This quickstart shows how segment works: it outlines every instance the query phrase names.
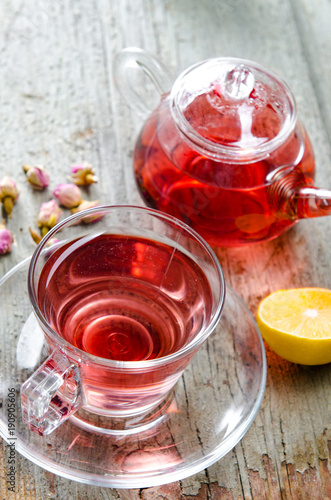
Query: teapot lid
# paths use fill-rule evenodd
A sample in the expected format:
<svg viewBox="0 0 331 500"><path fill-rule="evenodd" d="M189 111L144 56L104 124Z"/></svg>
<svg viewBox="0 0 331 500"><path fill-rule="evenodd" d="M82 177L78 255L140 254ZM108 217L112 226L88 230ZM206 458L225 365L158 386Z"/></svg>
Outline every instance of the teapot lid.
<svg viewBox="0 0 331 500"><path fill-rule="evenodd" d="M173 86L170 97L172 115L181 132L194 144L195 149L214 158L232 161L247 161L264 157L283 143L295 126L296 120L296 105L292 93L285 82L274 73L251 61L232 58L217 58L201 62L191 67L180 75Z"/></svg>

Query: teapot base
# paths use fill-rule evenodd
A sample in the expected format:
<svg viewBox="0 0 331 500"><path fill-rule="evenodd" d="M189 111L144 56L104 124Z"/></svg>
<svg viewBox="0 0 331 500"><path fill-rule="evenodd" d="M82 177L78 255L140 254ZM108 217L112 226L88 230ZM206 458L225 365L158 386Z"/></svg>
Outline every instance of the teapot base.
<svg viewBox="0 0 331 500"><path fill-rule="evenodd" d="M266 241L270 241L276 238L286 231L293 227L298 221L279 218L273 213L269 214L258 213L254 214L242 214L235 218L225 217L216 217L204 218L202 214L193 213L187 206L181 212L182 205L179 203L175 205L168 203L159 203L158 206L137 178L138 189L142 199L146 206L153 209L159 210L173 216L187 224L208 242L213 247L237 247L260 243ZM191 218L187 213L191 211Z"/></svg>

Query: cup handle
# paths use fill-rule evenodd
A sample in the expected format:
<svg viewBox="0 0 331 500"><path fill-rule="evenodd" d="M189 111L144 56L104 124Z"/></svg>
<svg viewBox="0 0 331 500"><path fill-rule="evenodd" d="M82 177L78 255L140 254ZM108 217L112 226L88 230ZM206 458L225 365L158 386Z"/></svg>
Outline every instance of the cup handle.
<svg viewBox="0 0 331 500"><path fill-rule="evenodd" d="M115 83L117 88L130 107L134 109L138 116L144 118L153 111L147 103L137 91L137 84L133 76L132 68L137 68L145 73L151 79L160 95L162 95L170 91L172 84L166 70L155 58L145 51L139 48L130 47L121 50L115 57L113 63L113 71Z"/></svg>
<svg viewBox="0 0 331 500"><path fill-rule="evenodd" d="M23 421L28 428L40 435L48 435L72 414L77 411L81 404L80 383L78 365L71 361L64 353L57 349L55 349L42 365L32 375L22 386L21 391L21 397L22 415Z"/></svg>

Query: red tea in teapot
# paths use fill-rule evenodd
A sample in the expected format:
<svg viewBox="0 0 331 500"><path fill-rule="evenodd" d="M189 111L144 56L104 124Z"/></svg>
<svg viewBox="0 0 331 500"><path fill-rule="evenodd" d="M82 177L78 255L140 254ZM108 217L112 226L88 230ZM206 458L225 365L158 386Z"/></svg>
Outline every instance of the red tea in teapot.
<svg viewBox="0 0 331 500"><path fill-rule="evenodd" d="M115 59L114 68L115 81L121 93L137 112L149 117L143 126L134 150L134 173L139 190L146 204L176 217L187 223L213 246L238 246L275 238L301 218L331 215L331 191L313 187L315 163L311 144L304 128L298 119L294 96L285 82L273 72L254 62L228 57L214 58L195 64L183 72L172 85L165 69L151 56L142 50L132 48L121 51ZM150 77L161 96L161 102L155 111L150 111L142 92L136 92L137 81L132 77L133 67Z"/></svg>
<svg viewBox="0 0 331 500"><path fill-rule="evenodd" d="M278 211L270 200L270 173L283 166L302 172L296 183L311 185L314 177L314 157L310 142L302 126L299 122L285 141L273 151L254 161L243 160L223 161L200 152L179 130L171 114L169 103L169 96L165 96L158 107L145 123L136 145L134 156L134 168L137 184L146 204L172 215L186 222L213 246L236 246L273 238L295 223L296 219ZM232 104L230 112L226 113L227 103L219 99L220 106L210 106L210 102L219 98L213 88L210 92L197 96L187 105L183 114L189 126L210 142L219 143L248 150L251 141L264 143L276 137L281 126L275 103L268 104L264 107L254 107L255 116L243 110L240 101L237 107ZM254 103L254 90L249 99ZM207 112L208 116L207 124L203 119ZM290 189L295 190L293 182Z"/></svg>

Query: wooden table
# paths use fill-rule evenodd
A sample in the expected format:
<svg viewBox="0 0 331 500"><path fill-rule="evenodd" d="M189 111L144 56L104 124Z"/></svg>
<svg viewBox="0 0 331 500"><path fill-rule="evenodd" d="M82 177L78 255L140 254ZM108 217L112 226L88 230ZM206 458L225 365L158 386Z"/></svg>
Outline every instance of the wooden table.
<svg viewBox="0 0 331 500"><path fill-rule="evenodd" d="M100 182L92 187L85 197L112 204L125 203L142 204L135 187L131 167L133 147L141 122L127 106L115 88L111 70L114 53L126 46L138 46L156 54L174 77L190 65L206 58L223 55L252 59L276 71L287 80L296 97L300 115L311 137L317 160L317 185L331 187L331 105L330 92L331 70L331 3L326 0L259 0L248 2L241 0L123 0L119 2L108 0L56 0L24 1L2 0L0 7L0 46L1 50L0 91L0 177L7 173L16 179L21 188L21 194L8 225L15 235L15 244L10 255L0 257L0 276L31 253L35 247L27 228L35 226L40 203L50 198L52 187L67 178L71 164L85 160L95 166ZM173 500L214 499L331 499L330 451L331 447L331 370L330 365L308 368L286 362L267 349L268 372L266 389L261 408L252 426L239 444L219 462L192 477L168 485L138 490L115 490L85 485L52 475L17 455L16 493L7 492L5 442L0 453L0 499L80 499ZM217 250L226 278L254 314L260 300L273 290L298 286L331 286L330 218L302 221L275 241L242 248ZM44 164L51 174L51 186L46 192L33 192L24 179L22 164Z"/></svg>

